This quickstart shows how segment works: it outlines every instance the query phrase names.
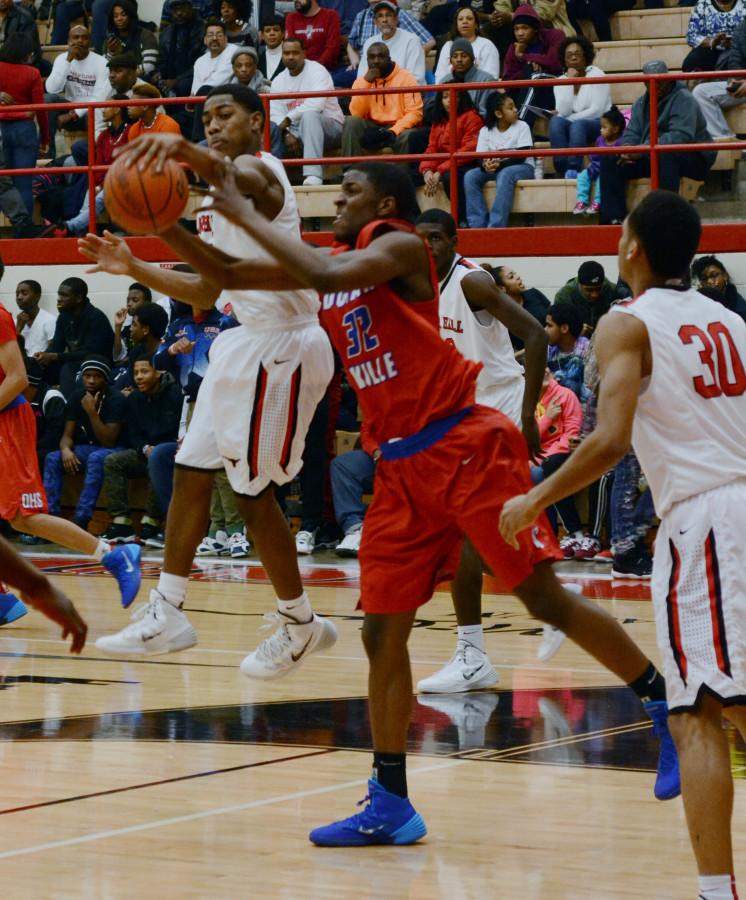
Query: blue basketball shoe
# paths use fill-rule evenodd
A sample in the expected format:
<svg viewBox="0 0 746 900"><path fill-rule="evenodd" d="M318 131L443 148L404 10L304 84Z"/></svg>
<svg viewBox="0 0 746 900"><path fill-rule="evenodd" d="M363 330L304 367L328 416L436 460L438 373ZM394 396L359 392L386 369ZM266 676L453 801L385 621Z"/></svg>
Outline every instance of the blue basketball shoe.
<svg viewBox="0 0 746 900"><path fill-rule="evenodd" d="M681 792L679 761L677 751L672 737L668 727L668 707L666 701L651 701L643 704L644 708L653 721L653 732L660 742L656 781L654 788L654 796L660 800L668 800L679 796Z"/></svg>
<svg viewBox="0 0 746 900"><path fill-rule="evenodd" d="M361 812L351 817L313 830L308 837L317 846L337 847L381 845L401 845L414 843L426 835L427 830L423 819L414 809L409 800L387 791L376 780L372 779L368 782L368 795L358 805L369 803Z"/></svg>
<svg viewBox="0 0 746 900"><path fill-rule="evenodd" d="M114 576L120 588L122 605L125 609L129 607L139 591L141 580L140 562L141 558L141 548L139 544L130 543L116 546L102 557L103 567Z"/></svg>
<svg viewBox="0 0 746 900"><path fill-rule="evenodd" d="M0 583L0 626L8 624L26 615L28 610L25 604L13 593L7 591L6 586Z"/></svg>

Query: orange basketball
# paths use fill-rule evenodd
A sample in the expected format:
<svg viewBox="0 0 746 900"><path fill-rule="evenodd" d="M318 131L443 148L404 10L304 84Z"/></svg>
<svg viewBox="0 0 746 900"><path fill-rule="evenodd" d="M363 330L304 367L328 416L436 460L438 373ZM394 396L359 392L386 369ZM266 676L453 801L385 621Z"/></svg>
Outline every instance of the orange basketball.
<svg viewBox="0 0 746 900"><path fill-rule="evenodd" d="M136 163L129 167L125 158L119 157L107 172L104 184L105 205L112 219L127 231L134 234L158 233L175 224L182 214L187 203L189 192L187 177L183 169L173 160L166 160L162 172L155 172L153 165L141 171Z"/></svg>

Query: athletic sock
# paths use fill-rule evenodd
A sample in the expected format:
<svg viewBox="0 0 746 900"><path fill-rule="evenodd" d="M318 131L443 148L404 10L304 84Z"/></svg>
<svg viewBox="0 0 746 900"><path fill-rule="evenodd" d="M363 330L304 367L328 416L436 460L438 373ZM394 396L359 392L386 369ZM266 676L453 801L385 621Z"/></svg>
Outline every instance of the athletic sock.
<svg viewBox="0 0 746 900"><path fill-rule="evenodd" d="M99 539L95 550L93 555L96 560L100 562L106 554L110 552L112 548L110 544L103 540Z"/></svg>
<svg viewBox="0 0 746 900"><path fill-rule="evenodd" d="M163 596L165 600L173 606L180 609L185 601L188 582L188 578L168 573L162 571L159 577L157 588L158 592Z"/></svg>
<svg viewBox="0 0 746 900"><path fill-rule="evenodd" d="M299 624L308 624L312 622L313 618L313 611L308 597L305 591L298 598L291 600L277 600L278 611L285 616L292 619Z"/></svg>
<svg viewBox="0 0 746 900"><path fill-rule="evenodd" d="M648 666L643 674L628 685L636 694L643 703L654 701L666 701L665 681L652 662Z"/></svg>
<svg viewBox="0 0 746 900"><path fill-rule="evenodd" d="M483 628L481 623L474 625L458 626L458 640L466 642L484 653L485 651L484 645Z"/></svg>
<svg viewBox="0 0 746 900"><path fill-rule="evenodd" d="M699 900L737 900L738 896L736 888L735 876L731 874L717 875L699 876Z"/></svg>
<svg viewBox="0 0 746 900"><path fill-rule="evenodd" d="M373 777L385 790L402 797L408 797L406 774L406 754L382 753L374 751Z"/></svg>

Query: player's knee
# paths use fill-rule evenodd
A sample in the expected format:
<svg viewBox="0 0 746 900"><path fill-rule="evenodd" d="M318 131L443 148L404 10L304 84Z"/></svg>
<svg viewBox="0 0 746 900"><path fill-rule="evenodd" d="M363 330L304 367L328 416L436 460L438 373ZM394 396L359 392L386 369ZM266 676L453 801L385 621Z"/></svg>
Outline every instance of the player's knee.
<svg viewBox="0 0 746 900"><path fill-rule="evenodd" d="M368 658L372 661L388 657L399 657L402 653L406 653L406 649L409 631L400 627L394 616L378 615L365 615L362 631L362 640Z"/></svg>

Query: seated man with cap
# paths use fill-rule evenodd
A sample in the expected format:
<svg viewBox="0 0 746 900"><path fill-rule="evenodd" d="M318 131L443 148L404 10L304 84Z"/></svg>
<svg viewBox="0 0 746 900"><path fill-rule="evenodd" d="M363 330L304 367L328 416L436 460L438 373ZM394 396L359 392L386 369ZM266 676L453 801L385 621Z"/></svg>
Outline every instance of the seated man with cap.
<svg viewBox="0 0 746 900"><path fill-rule="evenodd" d="M615 284L606 278L603 266L595 260L589 260L581 263L576 277L568 280L564 286L557 291L554 300L554 304L568 304L578 309L583 321L582 336L588 336L593 332L600 318L607 313L614 303L629 296L629 291L622 282Z"/></svg>
<svg viewBox="0 0 746 900"><path fill-rule="evenodd" d="M708 132L703 114L697 102L683 82L668 80L655 81L658 101L658 144L712 143L712 138ZM602 224L619 224L627 217L626 186L629 180L650 177L650 154L636 154L606 155L602 157L600 173L601 197L600 220ZM658 154L659 188L679 192L681 177L704 181L717 156L715 150ZM621 140L623 146L647 144L650 140L650 106L648 81L645 94L633 104L630 120ZM642 71L644 75L666 74L669 70L664 60L651 60L644 65Z"/></svg>
<svg viewBox="0 0 746 900"><path fill-rule="evenodd" d="M382 42L387 46L391 59L406 71L411 73L419 84L424 84L426 80L425 54L422 43L417 36L399 27L399 10L396 0L378 0L373 7L373 18L376 28L380 34L371 36L362 47L360 62L358 68L358 78L364 77L369 68L367 58L367 51L372 44Z"/></svg>
<svg viewBox="0 0 746 900"><path fill-rule="evenodd" d="M367 89L368 93L352 96L350 104L350 113L345 119L342 134L342 156L355 156L386 150L395 153L407 153L411 136L416 133L423 120L423 101L420 93L382 93L382 88L406 86L417 87L417 82L413 75L392 61L387 44L380 40L369 45L367 51L367 71L353 83L353 89Z"/></svg>
<svg viewBox="0 0 746 900"><path fill-rule="evenodd" d="M475 56L472 42L465 38L457 38L451 42L450 53L450 72L438 83L448 83L452 82L469 83L497 82L497 78L484 70L478 68L475 63ZM489 96L494 93L495 89L474 88L468 91L474 107L482 118L486 120L486 103ZM425 107L429 110L434 103L435 94L431 92L427 96Z"/></svg>
<svg viewBox="0 0 746 900"><path fill-rule="evenodd" d="M126 401L122 394L109 386L110 362L103 356L92 354L85 358L81 367L82 386L71 395L65 410L65 425L59 449L46 455L43 473L44 488L47 494L49 514L60 516L62 490L64 474L84 474L84 485L75 508L74 521L85 530L93 514L104 479L104 459L124 444L122 431L127 419Z"/></svg>

